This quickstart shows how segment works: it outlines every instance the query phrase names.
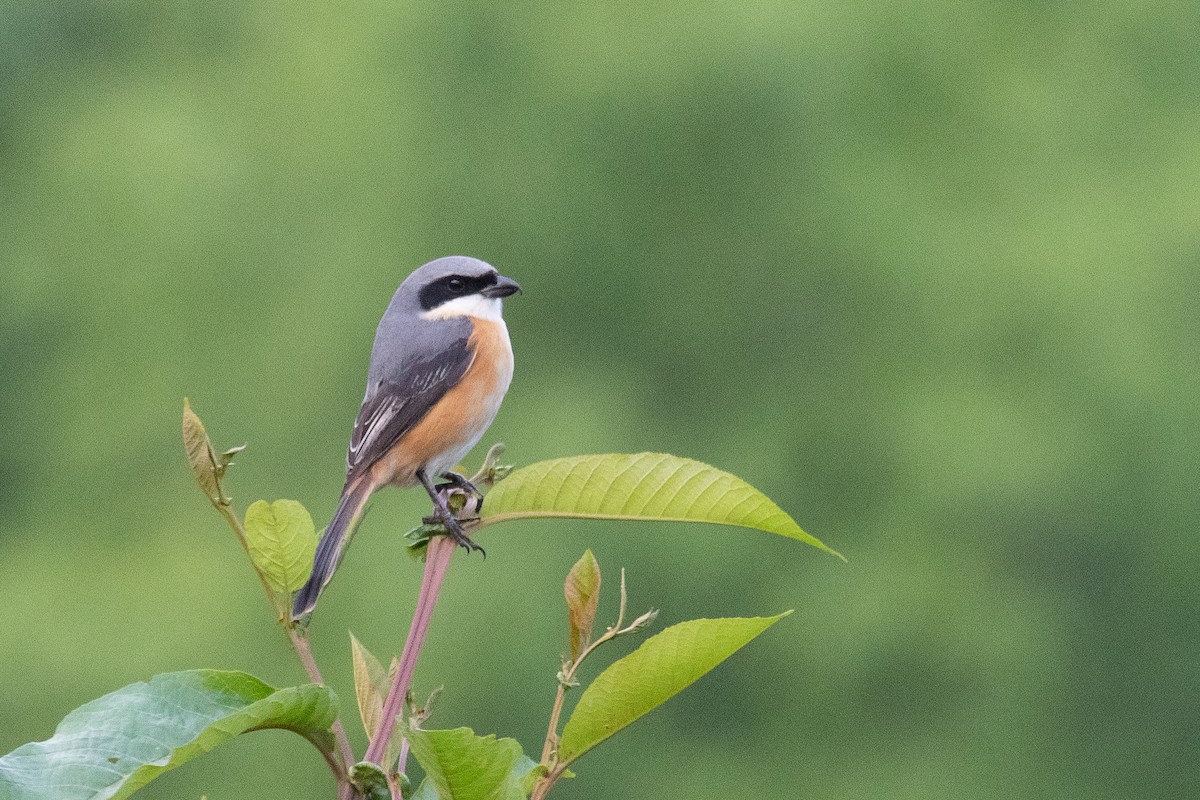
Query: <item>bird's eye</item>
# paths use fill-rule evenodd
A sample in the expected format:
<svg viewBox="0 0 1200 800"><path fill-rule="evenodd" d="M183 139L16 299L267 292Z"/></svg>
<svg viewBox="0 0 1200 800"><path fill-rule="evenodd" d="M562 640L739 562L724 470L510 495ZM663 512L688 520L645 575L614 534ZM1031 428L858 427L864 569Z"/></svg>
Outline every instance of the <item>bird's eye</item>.
<svg viewBox="0 0 1200 800"><path fill-rule="evenodd" d="M465 283L462 279L456 278L451 278L447 283L447 287L453 294L461 294L465 289Z"/></svg>

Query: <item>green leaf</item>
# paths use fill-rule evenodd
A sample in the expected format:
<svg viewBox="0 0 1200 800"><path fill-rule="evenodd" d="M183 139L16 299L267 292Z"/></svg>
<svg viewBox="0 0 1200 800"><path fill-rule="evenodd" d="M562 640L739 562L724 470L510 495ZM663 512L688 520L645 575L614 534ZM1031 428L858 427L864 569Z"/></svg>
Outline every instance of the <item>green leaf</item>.
<svg viewBox="0 0 1200 800"><path fill-rule="evenodd" d="M592 629L597 609L601 579L600 569L590 549L586 549L583 555L569 571L564 587L564 593L568 608L570 647L571 660L576 659L582 649L590 642Z"/></svg>
<svg viewBox="0 0 1200 800"><path fill-rule="evenodd" d="M491 446L487 452L480 470L470 478L471 483L478 487L490 487L511 473L513 466L508 464L500 464L499 460L502 456L506 448L503 443L496 443Z"/></svg>
<svg viewBox="0 0 1200 800"><path fill-rule="evenodd" d="M223 467L217 457L201 420L191 409L189 401L185 397L183 406L182 433L186 456L190 466L202 490L213 503L221 502L223 498L219 483Z"/></svg>
<svg viewBox="0 0 1200 800"><path fill-rule="evenodd" d="M478 737L468 727L449 730L426 731L413 728L405 732L412 753L425 771L427 778L416 794L415 798L436 797L440 800L526 800L527 795L523 783L527 774L538 766L523 754L520 745L511 738L498 739L493 735ZM429 783L437 793L430 795Z"/></svg>
<svg viewBox="0 0 1200 800"><path fill-rule="evenodd" d="M489 491L482 513L482 524L541 517L709 522L758 529L803 541L842 559L841 555L801 529L797 523L766 496L740 478L700 462L665 454L644 453L577 456L538 462L515 471Z"/></svg>
<svg viewBox="0 0 1200 800"><path fill-rule="evenodd" d="M391 800L391 792L387 782L387 776L380 766L363 760L353 765L350 771L350 780L355 789L368 800Z"/></svg>
<svg viewBox="0 0 1200 800"><path fill-rule="evenodd" d="M539 778L549 773L548 767L534 761L526 756L522 755L514 766L512 775L519 780L524 794L532 794ZM573 778L574 774L567 770L563 776Z"/></svg>
<svg viewBox="0 0 1200 800"><path fill-rule="evenodd" d="M81 706L65 717L49 740L23 745L0 759L0 800L102 800L125 798L162 773L208 751L240 733L267 728L283 728L299 733L332 759L335 742L330 728L336 717L336 697L330 689L315 684L277 690L250 675L239 672L196 670L156 675L151 681L132 684Z"/></svg>
<svg viewBox="0 0 1200 800"><path fill-rule="evenodd" d="M228 467L233 465L236 456L246 449L247 445L240 445L228 449L220 454L218 468L221 477L223 477L225 471Z"/></svg>
<svg viewBox="0 0 1200 800"><path fill-rule="evenodd" d="M558 747L559 763L569 763L681 691L720 663L788 613L772 617L754 618L697 619L674 625L648 639L635 651L609 666L585 690L564 728Z"/></svg>
<svg viewBox="0 0 1200 800"><path fill-rule="evenodd" d="M439 800L438 790L432 781L427 778L421 782L415 793L410 795L406 794L404 796L405 800Z"/></svg>
<svg viewBox="0 0 1200 800"><path fill-rule="evenodd" d="M368 737L374 736L382 715L383 704L390 682L387 675L378 659L357 640L353 633L350 633L352 648L353 673L357 703L363 725Z"/></svg>
<svg viewBox="0 0 1200 800"><path fill-rule="evenodd" d="M316 536L312 518L302 504L293 500L282 499L270 504L262 500L257 501L248 508L245 515L245 527L248 551L256 567L264 576L275 591L283 593L293 592L302 587L312 571L316 542Z"/></svg>

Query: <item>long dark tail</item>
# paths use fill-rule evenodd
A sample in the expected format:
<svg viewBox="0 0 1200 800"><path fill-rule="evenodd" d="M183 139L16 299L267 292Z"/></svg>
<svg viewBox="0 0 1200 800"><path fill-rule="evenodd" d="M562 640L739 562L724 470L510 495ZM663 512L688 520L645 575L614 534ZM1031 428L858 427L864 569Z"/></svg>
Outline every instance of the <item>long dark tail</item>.
<svg viewBox="0 0 1200 800"><path fill-rule="evenodd" d="M367 476L363 476L345 487L330 523L316 549L313 570L307 582L294 596L292 619L297 619L313 611L322 591L332 578L361 519L363 510L374 488Z"/></svg>

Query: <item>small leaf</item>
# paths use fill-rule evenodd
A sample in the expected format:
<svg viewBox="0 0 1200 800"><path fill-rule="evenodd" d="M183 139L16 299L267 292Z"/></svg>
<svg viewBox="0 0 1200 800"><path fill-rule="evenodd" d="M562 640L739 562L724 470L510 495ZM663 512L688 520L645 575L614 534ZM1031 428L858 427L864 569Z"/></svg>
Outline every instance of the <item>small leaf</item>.
<svg viewBox="0 0 1200 800"><path fill-rule="evenodd" d="M191 409L189 401L185 397L183 406L182 433L186 456L190 466L202 490L211 502L218 503L223 499L219 483L218 460L201 420Z"/></svg>
<svg viewBox="0 0 1200 800"><path fill-rule="evenodd" d="M527 794L532 794L539 779L548 774L550 769L546 766L535 762L523 755L514 768L514 772L521 775L521 788Z"/></svg>
<svg viewBox="0 0 1200 800"><path fill-rule="evenodd" d="M623 633L638 633L644 630L651 625L656 619L659 613L658 609L651 609L638 617L621 631Z"/></svg>
<svg viewBox="0 0 1200 800"><path fill-rule="evenodd" d="M600 569L590 549L586 549L583 555L569 571L564 588L564 593L568 608L569 621L570 651L572 661L576 659L583 648L590 643L592 629L597 609L601 579Z"/></svg>
<svg viewBox="0 0 1200 800"><path fill-rule="evenodd" d="M523 755L520 745L511 738L498 739L493 735L478 737L468 727L449 730L424 731L412 728L405 732L412 753L427 773L426 783L432 783L440 800L527 800L522 781L537 765ZM422 786L415 796L422 797L429 790Z"/></svg>
<svg viewBox="0 0 1200 800"><path fill-rule="evenodd" d="M439 794L434 782L427 778L420 783L415 793L411 794L406 793L402 796L407 800L439 800Z"/></svg>
<svg viewBox="0 0 1200 800"><path fill-rule="evenodd" d="M479 471L470 478L470 482L477 487L489 487L500 480L504 479L513 469L513 465L503 465L498 463L505 450L505 444L497 443L490 447L485 456L484 461Z"/></svg>
<svg viewBox="0 0 1200 800"><path fill-rule="evenodd" d="M635 651L609 666L584 691L563 730L558 749L559 763L569 763L687 687L791 611L772 617L754 618L698 619L674 625L648 639Z"/></svg>
<svg viewBox="0 0 1200 800"><path fill-rule="evenodd" d="M380 766L366 761L362 761L352 765L349 776L351 783L366 800L391 800L391 792L387 782L387 776Z"/></svg>
<svg viewBox="0 0 1200 800"><path fill-rule="evenodd" d="M482 525L519 519L549 517L708 522L757 529L800 540L842 559L841 555L801 529L797 523L765 495L736 476L697 461L665 454L644 453L577 456L538 462L515 471L491 489L482 510Z"/></svg>
<svg viewBox="0 0 1200 800"><path fill-rule="evenodd" d="M243 445L232 447L220 454L218 466L217 467L218 477L223 477L225 469L232 465L236 456L246 449L247 445Z"/></svg>
<svg viewBox="0 0 1200 800"><path fill-rule="evenodd" d="M245 512L245 526L248 551L256 567L264 576L275 591L282 593L294 592L303 586L312 570L316 541L316 536L312 518L302 504L293 500L280 499L270 504L262 500L256 501Z"/></svg>
<svg viewBox="0 0 1200 800"><path fill-rule="evenodd" d="M417 706L413 699L411 688L408 695L409 715L412 721L415 722L417 727L421 727L425 721L429 719L444 690L444 686L439 685L432 690L422 705Z"/></svg>
<svg viewBox="0 0 1200 800"><path fill-rule="evenodd" d="M336 717L336 698L330 689L313 684L278 690L245 673L207 670L159 674L149 681L132 684L81 706L65 717L49 740L23 745L0 759L0 798L7 800L121 800L166 771L182 764L241 733L268 728L284 728L300 734L334 759L334 738L330 728Z"/></svg>
<svg viewBox="0 0 1200 800"><path fill-rule="evenodd" d="M434 536L448 534L446 527L440 523L424 523L419 526L409 530L403 536L411 541L407 546L406 551L410 558L417 561L424 561L430 539Z"/></svg>
<svg viewBox="0 0 1200 800"><path fill-rule="evenodd" d="M383 702L389 687L388 677L378 659L365 648L351 632L353 671L357 703L363 725L368 737L374 736L382 714Z"/></svg>

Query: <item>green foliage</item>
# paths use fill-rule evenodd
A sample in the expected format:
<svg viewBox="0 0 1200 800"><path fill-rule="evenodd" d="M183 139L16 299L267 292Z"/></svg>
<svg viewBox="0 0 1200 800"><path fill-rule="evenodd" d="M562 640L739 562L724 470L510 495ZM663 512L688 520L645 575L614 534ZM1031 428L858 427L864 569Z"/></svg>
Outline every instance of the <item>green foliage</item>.
<svg viewBox="0 0 1200 800"><path fill-rule="evenodd" d="M568 610L570 657L564 662L540 764L526 757L515 740L476 735L466 727L442 732L421 729L434 697L418 710L410 699L411 677L455 543L445 538L429 542L436 529L424 531L426 569L405 651L385 675L380 661L350 634L358 712L370 740L366 759L357 763L307 641L307 633L289 620L287 599L311 573L316 536L309 512L296 500L258 501L247 508L244 525L233 513L220 481L238 447L217 459L202 422L185 400L183 420L184 449L200 486L246 550L313 685L278 691L243 673L200 671L162 675L96 700L67 716L51 740L22 747L0 760L0 800L36 800L69 791L61 800L125 797L165 771L239 733L273 726L300 732L317 746L339 781L339 796L386 800L409 786L399 732L425 770L426 780L416 795L451 800L542 800L575 759L685 688L780 618L699 620L671 627L604 671L584 694L559 738L557 730L566 690L577 685L575 677L582 662L600 646L617 637L642 631L658 616L652 609L626 625L626 574L621 570L618 622L592 641L602 579L599 565L590 549L572 566L562 587ZM693 519L762 528L824 546L801 531L787 515L744 481L705 465L672 456L644 454L640 456L596 456L545 462L509 477L517 486L492 522L542 515L585 515L626 519ZM493 446L475 479L493 491L511 468L495 464L501 448ZM452 509L476 526L480 498L445 488ZM589 470L581 488L571 479L580 463ZM402 725L401 700L409 704L407 728ZM550 482L557 486L547 499L542 489ZM704 488L687 489L699 477Z"/></svg>
<svg viewBox="0 0 1200 800"><path fill-rule="evenodd" d="M570 658L574 660L579 656L581 649L590 642L592 629L598 605L601 580L599 567L590 548L570 570L564 585L564 593L568 608L570 651Z"/></svg>
<svg viewBox="0 0 1200 800"><path fill-rule="evenodd" d="M776 616L761 618L699 619L677 624L651 637L636 650L608 667L585 690L563 730L557 752L559 763L569 764L612 735L663 703L694 682L791 611Z"/></svg>
<svg viewBox="0 0 1200 800"><path fill-rule="evenodd" d="M215 505L228 504L229 500L224 494L220 483L227 469L233 462L233 458L244 449L244 445L231 448L218 455L215 451L200 418L192 411L189 401L185 397L183 411L182 428L185 451L189 464L202 490Z"/></svg>
<svg viewBox="0 0 1200 800"><path fill-rule="evenodd" d="M334 749L330 727L336 717L336 698L329 688L311 685L278 690L245 673L208 670L196 670L157 675L148 683L135 683L92 701L65 716L50 740L24 745L0 759L0 800L120 800L155 778L243 732L271 728L289 729L307 738L327 757Z"/></svg>
<svg viewBox="0 0 1200 800"><path fill-rule="evenodd" d="M493 735L479 737L466 727L450 730L425 730L413 729L405 732L413 754L426 772L427 779L416 795L422 797L422 792L439 800L526 800L525 777L538 766L525 756L516 740L506 738L498 739Z"/></svg>
<svg viewBox="0 0 1200 800"><path fill-rule="evenodd" d="M387 776L383 769L376 765L365 761L354 764L351 768L349 777L354 788L367 800L391 800L392 796L388 785Z"/></svg>
<svg viewBox="0 0 1200 800"><path fill-rule="evenodd" d="M382 712L382 706L389 682L389 674L385 671L377 658L351 633L350 635L355 691L361 721L368 736L373 735L377 729Z"/></svg>
<svg viewBox="0 0 1200 800"><path fill-rule="evenodd" d="M758 529L802 541L840 558L838 553L801 529L797 523L761 492L735 476L698 461L660 453L581 455L544 461L515 470L489 492L482 514L483 525L529 518L580 518L707 522Z"/></svg>
<svg viewBox="0 0 1200 800"><path fill-rule="evenodd" d="M281 499L269 504L261 499L247 507L245 515L245 529L248 551L256 569L265 577L271 589L284 595L297 590L304 584L312 570L317 537L311 516L302 504L293 500Z"/></svg>

